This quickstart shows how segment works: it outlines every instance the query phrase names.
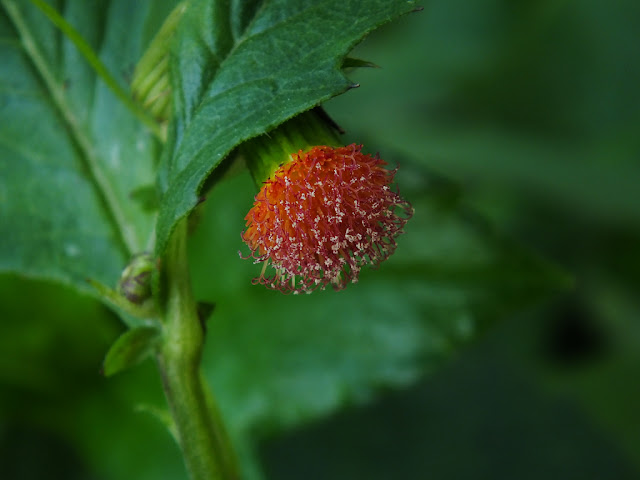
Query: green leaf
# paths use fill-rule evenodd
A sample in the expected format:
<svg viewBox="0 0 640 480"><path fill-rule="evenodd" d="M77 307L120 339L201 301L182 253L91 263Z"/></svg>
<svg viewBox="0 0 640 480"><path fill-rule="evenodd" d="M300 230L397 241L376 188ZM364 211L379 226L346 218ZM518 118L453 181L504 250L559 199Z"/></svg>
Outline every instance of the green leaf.
<svg viewBox="0 0 640 480"><path fill-rule="evenodd" d="M157 228L157 250L161 253L176 222L191 211L198 202L199 191L208 175L239 143L269 130L291 117L349 89L353 84L340 70L344 57L368 32L415 7L414 1L386 0L352 1L336 0L283 0L267 2L213 2L205 0L194 0L188 7L176 32L171 68L175 118L171 126L160 181L165 192L161 205Z"/></svg>
<svg viewBox="0 0 640 480"><path fill-rule="evenodd" d="M490 478L494 480L555 478L569 480L638 479L638 471L605 428L594 428L594 421L564 395L549 392L548 386L540 385L539 376L525 374L503 350L513 338L503 338L497 343L493 331L481 344L437 374L408 391L394 393L366 408L348 410L322 422L309 425L262 445L260 450L268 479L288 480L307 478L387 480L393 478L416 480L427 478L444 479L467 479ZM635 413L625 416L630 429L634 429ZM477 442L487 431L491 431L491 442ZM610 390L602 387L599 392L607 394ZM509 458L509 467L505 469L505 458ZM345 464L350 472L345 475Z"/></svg>
<svg viewBox="0 0 640 480"><path fill-rule="evenodd" d="M148 248L155 215L130 198L132 192L155 181L154 163L158 153L158 143L96 74L77 49L38 8L28 2L3 0L0 12L0 55L3 65L0 74L0 270L61 282L89 292L87 277L112 285L131 254ZM121 0L103 1L98 5L80 0L63 2L62 15L84 38L123 89L127 89L128 77L145 46L174 2L141 1L133 3Z"/></svg>
<svg viewBox="0 0 640 480"><path fill-rule="evenodd" d="M156 344L161 335L159 328L155 326L143 326L131 329L122 334L114 343L109 350L105 358L103 366L103 374L108 377L136 365L151 355Z"/></svg>
<svg viewBox="0 0 640 480"><path fill-rule="evenodd" d="M158 123L146 112L144 108L134 101L131 96L112 75L93 49L84 38L56 9L51 6L44 0L31 0L31 3L39 8L42 13L62 32L67 39L71 41L76 48L103 82L107 85L112 92L127 108L161 140L164 140L164 135Z"/></svg>
<svg viewBox="0 0 640 480"><path fill-rule="evenodd" d="M299 296L286 296L249 283L262 267L236 257L235 251L247 249L239 239L253 186L247 175L218 185L206 202L200 229L192 238L194 286L198 298L216 301L216 312L209 326L205 368L221 408L235 438L288 429L327 415L347 404L364 402L374 397L382 388L407 386L436 368L489 325L510 312L565 286L569 282L563 273L511 241L500 236L462 204L456 187L405 160L397 176L404 196L412 202L416 211L399 240L397 252L376 271L363 270L359 283L338 292L328 291Z"/></svg>

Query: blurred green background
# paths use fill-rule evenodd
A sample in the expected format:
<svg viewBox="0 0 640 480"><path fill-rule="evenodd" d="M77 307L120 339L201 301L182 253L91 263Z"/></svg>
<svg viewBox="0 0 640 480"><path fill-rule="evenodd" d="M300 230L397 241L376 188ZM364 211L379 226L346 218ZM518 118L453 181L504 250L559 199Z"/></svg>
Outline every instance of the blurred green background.
<svg viewBox="0 0 640 480"><path fill-rule="evenodd" d="M267 479L514 479L628 479L640 478L640 302L637 294L640 283L640 4L635 0L519 0L442 0L423 3L425 8L373 34L353 54L382 66L378 69L362 69L349 74L361 87L326 104L327 110L347 132L345 142L358 141L400 167L400 190L415 201L410 179L416 171L449 178L463 193L464 205L489 218L497 229L540 253L574 276L574 287L509 315L488 327L476 342L464 346L429 375L409 378L410 388L388 390L320 420L298 424L283 410L281 424L296 424L294 431L271 436L265 426L258 449ZM163 405L159 381L151 362L106 381L98 373L103 355L123 327L117 318L94 302L58 287L5 275L0 277L0 473L2 479L120 479L185 478L178 450L159 422L136 409L136 405ZM236 260L243 213L250 203L238 193L253 190L248 175L241 175L212 194L202 213L202 222L192 241L193 272L198 296L220 301L220 315L232 318L245 301L245 290L234 287L256 274L254 266ZM273 313L284 300L258 293L265 303L265 325L277 320ZM348 304L327 292L310 301L335 303L336 309L349 309ZM390 305L390 319L401 321L405 307ZM245 353L260 366L260 351L252 350ZM238 410L261 409L249 402ZM213 343L206 354L225 348ZM377 272L363 278L373 282Z"/></svg>

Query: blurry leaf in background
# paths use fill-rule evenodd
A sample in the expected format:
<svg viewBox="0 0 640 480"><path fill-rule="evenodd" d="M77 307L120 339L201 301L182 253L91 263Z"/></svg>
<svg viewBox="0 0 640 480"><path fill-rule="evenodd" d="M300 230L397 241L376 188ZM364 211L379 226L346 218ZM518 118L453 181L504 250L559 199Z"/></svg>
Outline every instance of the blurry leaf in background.
<svg viewBox="0 0 640 480"><path fill-rule="evenodd" d="M101 382L99 372L104 352L100 353L117 334L118 326L113 317L107 317L103 309L92 300L78 296L63 288L42 283L22 280L12 276L1 276L0 281L1 302L0 307L0 334L2 355L0 355L0 388L4 393L0 397L0 412L3 416L15 409L19 410L32 404L53 413L55 403L68 401L71 393L89 379L86 387L97 388ZM17 401L13 393L23 396L23 401ZM39 401L49 398L49 406ZM50 418L51 422L56 423L56 418ZM48 420L44 415L40 420Z"/></svg>
<svg viewBox="0 0 640 480"><path fill-rule="evenodd" d="M159 478L185 478L183 463L177 446L163 425L149 414L137 411L139 405L165 405L156 367L149 362L109 379L99 374L105 353L123 327L120 321L97 302L55 285L0 275L0 401L0 462L3 480L24 480L84 478L109 479L133 478L144 480Z"/></svg>
<svg viewBox="0 0 640 480"><path fill-rule="evenodd" d="M603 221L640 222L640 202L635 181L640 175L640 139L635 133L640 125L640 91L640 62L634 49L640 5L633 0L616 0L605 6L595 0L577 2L549 0L511 4L505 1L469 2L465 0L429 1L425 11L390 26L387 35L378 35L353 53L383 67L378 70L361 69L351 75L362 87L327 104L327 109L358 138L373 138L379 146L391 147L448 175L465 180L469 187L500 187L562 209Z"/></svg>
<svg viewBox="0 0 640 480"><path fill-rule="evenodd" d="M397 173L404 197L412 201L416 211L399 240L398 251L376 271L363 271L359 283L339 292L315 292L311 295L287 296L250 284L249 280L259 273L260 265L238 258L236 251L243 248L240 235L255 188L248 174L216 186L204 204L201 223L192 240L192 268L196 297L216 302L216 310L209 324L205 368L226 421L240 446L322 417L348 405L369 402L385 389L407 386L439 367L452 353L497 319L567 285L567 278L555 268L493 232L487 225L461 205L457 190L448 182L417 166L408 166Z"/></svg>
<svg viewBox="0 0 640 480"><path fill-rule="evenodd" d="M584 420L594 424L640 468L640 391L632 379L640 376L640 303L637 290L640 283L640 196L638 192L640 141L637 132L640 125L640 58L636 47L640 5L634 0L618 0L605 4L596 1L478 2L433 0L415 20L405 19L377 34L353 53L383 67L377 71L359 70L352 76L362 87L325 105L338 123L349 128L349 139L365 142L375 149L396 148L410 162L422 163L460 182L468 203L494 218L502 230L513 234L562 265L576 277L576 291L539 311L525 330L512 329L500 346L514 351L524 376L534 375L547 395L560 395L590 417ZM554 422L549 419L550 436L554 434ZM585 449L584 458L599 453ZM523 406L523 415L537 415ZM415 49L401 49L411 42Z"/></svg>
<svg viewBox="0 0 640 480"><path fill-rule="evenodd" d="M129 255L146 249L155 217L130 198L132 192L155 181L153 170L159 147L151 135L99 79L75 47L39 9L30 3L3 0L0 12L0 54L3 66L0 72L0 197L0 270L53 280L87 291L86 276L113 284ZM145 46L174 2L130 2L115 0L94 2L74 1L60 3L61 12L97 52L103 62L126 90L129 75Z"/></svg>
<svg viewBox="0 0 640 480"><path fill-rule="evenodd" d="M568 400L542 392L533 377L523 375L518 365L513 366L503 347L527 321L521 317L494 328L482 341L428 379L400 394L391 394L376 404L362 409L350 409L334 416L326 422L318 422L263 445L261 452L268 478L282 480L303 478L311 480L331 478L337 480L360 478L383 480L394 478L413 480L428 478L443 480L507 479L536 480L544 479L595 480L606 478L629 480L637 478L637 471L611 438L607 436Z"/></svg>

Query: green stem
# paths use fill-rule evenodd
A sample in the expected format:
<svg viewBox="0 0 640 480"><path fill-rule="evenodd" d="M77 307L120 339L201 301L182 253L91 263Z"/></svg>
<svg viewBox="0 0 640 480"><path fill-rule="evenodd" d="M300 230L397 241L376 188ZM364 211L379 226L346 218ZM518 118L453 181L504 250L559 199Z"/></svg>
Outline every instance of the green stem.
<svg viewBox="0 0 640 480"><path fill-rule="evenodd" d="M167 295L164 341L157 358L165 392L176 427L179 442L191 480L235 480L239 478L234 456L211 395L206 391L200 370L204 334L192 294L187 262L186 240L187 234L186 221L182 220L178 225L171 238L164 261Z"/></svg>

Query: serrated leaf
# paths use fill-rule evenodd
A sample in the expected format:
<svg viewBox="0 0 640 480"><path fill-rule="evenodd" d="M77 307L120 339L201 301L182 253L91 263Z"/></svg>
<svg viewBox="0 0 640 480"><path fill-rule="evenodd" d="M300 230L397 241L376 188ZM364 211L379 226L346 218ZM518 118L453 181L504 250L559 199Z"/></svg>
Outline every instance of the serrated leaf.
<svg viewBox="0 0 640 480"><path fill-rule="evenodd" d="M210 172L241 142L270 130L287 119L349 89L353 84L341 71L342 60L352 47L375 27L415 8L414 1L386 0L350 1L338 0L283 0L267 2L213 2L205 0L195 0L190 3L177 30L172 58L172 82L175 118L171 126L160 181L165 192L161 205L157 227L157 250L161 253L176 222L194 208L198 201L199 190Z"/></svg>
<svg viewBox="0 0 640 480"><path fill-rule="evenodd" d="M151 355L158 339L160 338L161 332L157 326L141 326L129 330L122 334L114 343L109 350L105 358L103 365L103 374L108 377L136 365Z"/></svg>
<svg viewBox="0 0 640 480"><path fill-rule="evenodd" d="M85 280L90 277L112 286L129 256L146 248L153 228L154 215L129 198L132 191L155 181L154 162L159 148L151 135L98 77L76 48L39 9L29 2L2 0L0 14L0 160L0 270L57 281L91 292ZM127 88L128 76L145 46L173 2L102 0L98 5L80 0L63 2L61 14L86 39L123 88Z"/></svg>

